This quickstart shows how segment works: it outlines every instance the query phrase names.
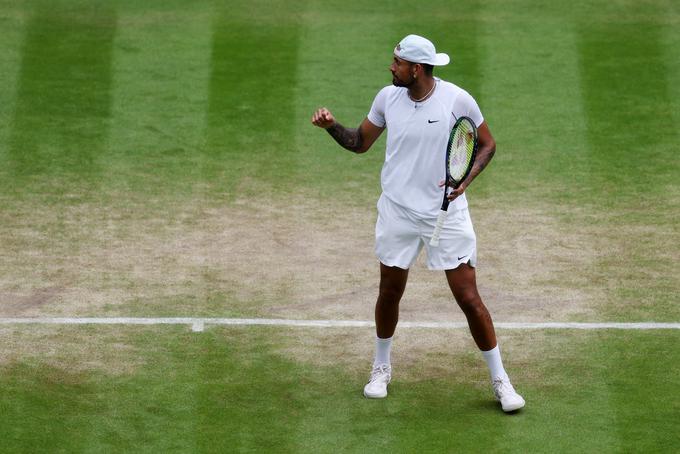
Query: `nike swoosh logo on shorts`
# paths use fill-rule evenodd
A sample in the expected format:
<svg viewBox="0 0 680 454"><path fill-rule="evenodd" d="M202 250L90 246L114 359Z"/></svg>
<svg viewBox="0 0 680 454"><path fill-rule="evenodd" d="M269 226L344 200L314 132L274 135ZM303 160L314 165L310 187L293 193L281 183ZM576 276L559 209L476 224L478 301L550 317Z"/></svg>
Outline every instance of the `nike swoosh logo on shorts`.
<svg viewBox="0 0 680 454"><path fill-rule="evenodd" d="M458 256L458 260L461 260L469 255L468 253L467 255L466 255L459 257Z"/></svg>
<svg viewBox="0 0 680 454"><path fill-rule="evenodd" d="M435 123L441 121L439 120L429 120L428 118L428 123Z"/></svg>

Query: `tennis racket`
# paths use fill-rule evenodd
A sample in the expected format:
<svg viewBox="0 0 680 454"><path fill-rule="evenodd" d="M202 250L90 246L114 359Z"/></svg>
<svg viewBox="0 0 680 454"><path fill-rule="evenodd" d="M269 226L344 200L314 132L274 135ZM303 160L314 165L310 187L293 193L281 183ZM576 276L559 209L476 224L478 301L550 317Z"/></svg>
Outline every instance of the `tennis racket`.
<svg viewBox="0 0 680 454"><path fill-rule="evenodd" d="M440 234L447 216L447 212L449 204L448 196L449 188L456 189L469 174L472 168L476 154L477 148L477 129L474 123L470 118L463 116L458 119L452 128L447 146L446 155L446 176L443 201L441 208L430 243L431 246L436 247L439 245Z"/></svg>

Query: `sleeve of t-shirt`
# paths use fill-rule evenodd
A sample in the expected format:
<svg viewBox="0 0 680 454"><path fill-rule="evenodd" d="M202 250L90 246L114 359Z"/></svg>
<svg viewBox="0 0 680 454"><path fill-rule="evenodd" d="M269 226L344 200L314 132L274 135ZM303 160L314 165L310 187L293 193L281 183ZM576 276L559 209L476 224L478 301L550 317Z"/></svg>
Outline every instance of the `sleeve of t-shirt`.
<svg viewBox="0 0 680 454"><path fill-rule="evenodd" d="M471 95L464 90L463 89L458 96L454 104L453 111L455 118L459 118L461 116L466 116L472 119L476 126L479 127L484 122L484 118L477 103Z"/></svg>
<svg viewBox="0 0 680 454"><path fill-rule="evenodd" d="M390 87L385 87L377 94L374 100L370 110L367 116L370 122L379 127L384 128L386 125L385 114L385 110L387 95L387 89Z"/></svg>

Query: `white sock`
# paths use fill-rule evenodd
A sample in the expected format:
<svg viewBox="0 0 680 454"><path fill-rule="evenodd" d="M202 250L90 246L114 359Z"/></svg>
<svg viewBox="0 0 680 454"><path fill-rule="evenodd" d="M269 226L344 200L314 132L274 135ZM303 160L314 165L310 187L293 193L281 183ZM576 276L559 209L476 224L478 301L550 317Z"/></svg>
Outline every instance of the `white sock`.
<svg viewBox="0 0 680 454"><path fill-rule="evenodd" d="M507 379L508 377L505 371L503 366L499 348L498 345L496 347L488 351L481 351L484 357L488 366L492 382L496 378L500 378Z"/></svg>
<svg viewBox="0 0 680 454"><path fill-rule="evenodd" d="M393 337L383 339L376 337L376 346L374 362L374 366L382 364L391 364L390 359L391 346Z"/></svg>

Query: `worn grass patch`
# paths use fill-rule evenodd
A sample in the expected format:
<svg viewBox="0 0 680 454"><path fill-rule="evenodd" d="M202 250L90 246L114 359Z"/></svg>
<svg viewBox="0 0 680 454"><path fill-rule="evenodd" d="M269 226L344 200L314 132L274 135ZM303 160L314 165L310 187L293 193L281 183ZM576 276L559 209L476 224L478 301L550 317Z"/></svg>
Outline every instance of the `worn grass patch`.
<svg viewBox="0 0 680 454"><path fill-rule="evenodd" d="M371 319L377 290L378 265L373 253L373 229L376 215L372 203L362 207L335 205L331 212L307 194L284 200L274 199L255 211L258 201L242 198L225 205L204 200L174 201L159 199L153 206L133 200L123 205L115 199L96 204L77 199L35 212L30 201L10 202L0 215L3 221L0 232L7 255L1 267L0 313L5 316L63 315L68 316L230 316L337 319ZM628 225L620 218L591 222L589 211L563 207L559 214L549 205L515 206L472 196L471 210L478 236L478 280L481 293L497 321L555 321L578 320L629 321L674 321L680 317L672 296L679 292L672 234L663 227ZM423 254L412 270L402 306L402 319L429 321L464 320L451 296L442 273L426 271ZM628 244L621 235L645 235L647 241ZM651 261L646 251L651 247L663 249ZM632 254L630 260L621 259L625 253Z"/></svg>

